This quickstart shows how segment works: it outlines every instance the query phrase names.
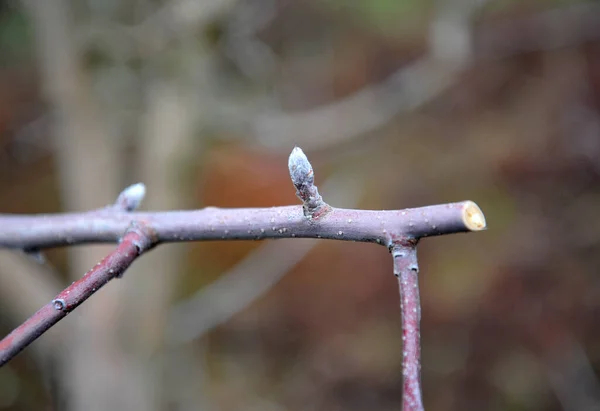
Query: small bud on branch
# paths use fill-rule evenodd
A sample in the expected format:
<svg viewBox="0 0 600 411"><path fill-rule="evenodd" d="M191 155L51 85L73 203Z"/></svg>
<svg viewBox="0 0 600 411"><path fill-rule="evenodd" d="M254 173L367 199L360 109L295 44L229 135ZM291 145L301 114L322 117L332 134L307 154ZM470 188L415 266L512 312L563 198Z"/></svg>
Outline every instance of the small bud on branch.
<svg viewBox="0 0 600 411"><path fill-rule="evenodd" d="M314 185L314 174L312 166L301 148L295 146L288 159L288 165L291 178L295 187L299 190L303 187L308 187Z"/></svg>
<svg viewBox="0 0 600 411"><path fill-rule="evenodd" d="M303 203L304 215L310 219L315 219L324 215L331 208L323 200L319 193L317 188L314 184L314 174L312 166L301 148L295 146L290 155L288 161L288 165L291 179L296 189L296 194Z"/></svg>
<svg viewBox="0 0 600 411"><path fill-rule="evenodd" d="M137 209L140 205L142 201L145 196L146 190L144 183L138 183L130 186L123 190L118 197L115 203L114 202L114 207L124 211L133 211Z"/></svg>

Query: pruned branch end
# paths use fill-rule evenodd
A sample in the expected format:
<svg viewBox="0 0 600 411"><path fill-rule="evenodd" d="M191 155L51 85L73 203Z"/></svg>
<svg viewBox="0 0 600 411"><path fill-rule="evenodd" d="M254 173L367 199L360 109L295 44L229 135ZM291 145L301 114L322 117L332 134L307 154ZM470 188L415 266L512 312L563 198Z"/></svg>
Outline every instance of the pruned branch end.
<svg viewBox="0 0 600 411"><path fill-rule="evenodd" d="M465 201L463 209L463 221L466 227L471 231L481 231L487 228L485 217L482 211L477 204L471 201Z"/></svg>

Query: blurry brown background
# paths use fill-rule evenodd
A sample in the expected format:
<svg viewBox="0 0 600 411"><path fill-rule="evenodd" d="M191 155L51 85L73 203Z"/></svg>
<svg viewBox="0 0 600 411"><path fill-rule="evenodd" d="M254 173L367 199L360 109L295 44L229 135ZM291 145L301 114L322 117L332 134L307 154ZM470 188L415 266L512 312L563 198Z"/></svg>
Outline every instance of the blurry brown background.
<svg viewBox="0 0 600 411"><path fill-rule="evenodd" d="M420 244L424 402L427 410L600 410L600 333L597 326L600 318L600 102L600 2L445 0L4 0L0 2L0 212L39 213L93 209L111 203L126 185L143 180L148 190L143 210L298 204L287 171L287 154L297 144L309 154L326 200L335 206L392 209L471 199L487 214L488 232L427 239ZM397 288L386 249L372 245L331 241L285 240L270 242L193 243L162 246L152 252L0 370L0 410L399 410L401 401L401 335ZM3 336L99 260L111 246L89 246L47 251L45 265L16 252L0 251L0 332Z"/></svg>

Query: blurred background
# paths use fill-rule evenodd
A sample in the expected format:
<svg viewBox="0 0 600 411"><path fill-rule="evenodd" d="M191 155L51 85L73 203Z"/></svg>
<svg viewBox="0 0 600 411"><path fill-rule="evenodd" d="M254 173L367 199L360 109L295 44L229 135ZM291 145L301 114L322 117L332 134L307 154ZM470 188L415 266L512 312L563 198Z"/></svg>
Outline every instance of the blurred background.
<svg viewBox="0 0 600 411"><path fill-rule="evenodd" d="M325 201L342 208L395 209L464 200L476 201L488 217L487 232L426 239L420 243L424 404L427 410L600 410L600 278L600 218L600 1L553 0L1 0L0 5L0 211L6 213L44 213L89 210L112 203L123 188L140 180L148 186L143 210L299 204L287 172L287 155L296 144L311 158ZM268 242L226 242L163 245L142 258L121 279L110 284L0 370L0 410L398 410L402 401L401 336L398 290L387 249L373 245L330 241L284 240ZM45 253L45 264L21 253L0 251L0 334L5 335L113 249L111 245L54 249Z"/></svg>

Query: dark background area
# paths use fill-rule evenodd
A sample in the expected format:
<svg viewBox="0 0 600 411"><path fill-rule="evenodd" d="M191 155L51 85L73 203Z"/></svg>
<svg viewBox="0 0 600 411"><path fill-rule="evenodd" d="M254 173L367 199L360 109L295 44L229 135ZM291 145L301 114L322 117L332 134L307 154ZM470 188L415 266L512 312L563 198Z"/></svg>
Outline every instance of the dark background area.
<svg viewBox="0 0 600 411"><path fill-rule="evenodd" d="M216 207L261 207L298 203L287 172L287 155L296 144L308 154L326 201L343 208L394 209L465 200L475 200L488 218L486 232L426 239L420 243L424 404L427 410L600 410L600 333L597 326L600 313L600 218L600 1L339 0L125 0L0 1L0 211L4 213L48 213L92 209L111 203L125 186L142 180L149 190L143 210ZM402 401L401 336L398 292L387 250L368 244L325 241L283 240L272 242L193 243L163 246L144 257L119 281L113 282L0 371L0 410L106 409L173 410L398 410ZM0 252L0 333L6 334L105 255L110 245L48 250L45 265L17 252Z"/></svg>

